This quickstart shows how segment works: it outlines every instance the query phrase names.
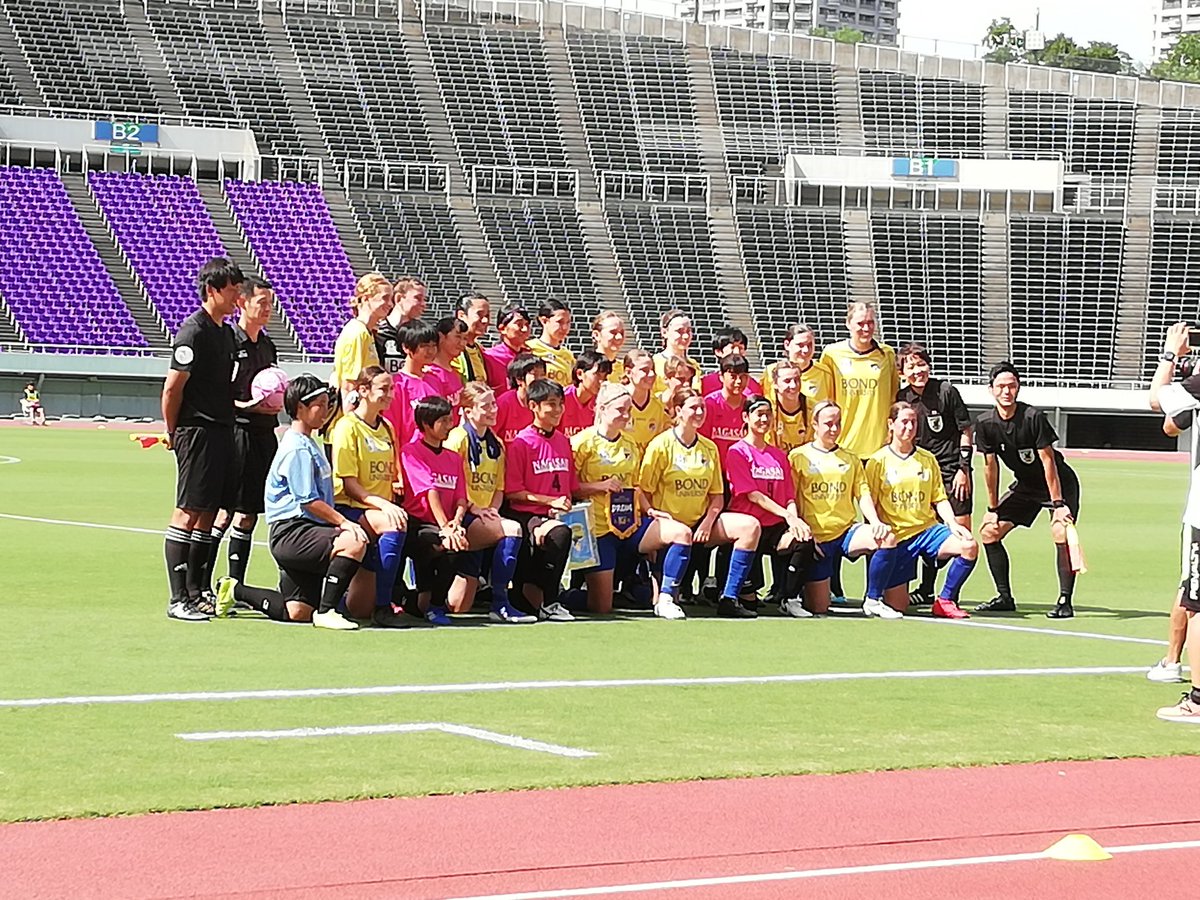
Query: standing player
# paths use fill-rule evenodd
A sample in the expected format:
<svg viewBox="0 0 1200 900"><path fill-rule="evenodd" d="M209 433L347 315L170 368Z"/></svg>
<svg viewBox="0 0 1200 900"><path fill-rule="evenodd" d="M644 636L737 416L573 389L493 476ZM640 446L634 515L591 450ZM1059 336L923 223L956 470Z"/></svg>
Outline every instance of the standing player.
<svg viewBox="0 0 1200 900"><path fill-rule="evenodd" d="M232 382L234 363L234 340L232 331L223 321L235 311L244 275L233 261L220 257L209 260L200 270L197 281L201 307L181 324L173 342L171 364L162 390L161 408L167 434L167 448L174 451L177 467L176 502L166 534L165 555L170 592L167 616L184 621L204 621L217 612L207 581L211 530L218 509L232 507L235 490L234 412Z"/></svg>
<svg viewBox="0 0 1200 900"><path fill-rule="evenodd" d="M427 286L419 279L414 277L402 277L393 286L393 308L379 325L375 333L377 351L381 365L393 376L402 369L405 358L399 336L399 328L423 317L426 307Z"/></svg>
<svg viewBox="0 0 1200 900"><path fill-rule="evenodd" d="M775 395L773 425L768 437L770 443L787 454L811 440L808 418L808 409L816 403L810 404L801 387L802 376L799 366L790 360L783 360L769 367L774 397Z"/></svg>
<svg viewBox="0 0 1200 900"><path fill-rule="evenodd" d="M434 389L435 393L446 398L451 404L456 422L458 417L459 399L464 383L455 366L455 362L463 352L468 328L463 320L454 316L439 319L435 326L438 334L438 349L434 360L425 368L424 379Z"/></svg>
<svg viewBox="0 0 1200 900"><path fill-rule="evenodd" d="M454 362L454 367L464 382L479 381L487 382L487 374L485 352L479 342L488 332L491 322L490 302L486 297L476 294L470 294L461 299L455 314L467 324L466 339L462 354Z"/></svg>
<svg viewBox="0 0 1200 900"><path fill-rule="evenodd" d="M566 388L572 383L572 371L575 361L574 355L565 345L571 326L571 314L566 304L559 300L551 298L544 302L538 312L538 319L542 329L540 337L528 340L527 349L546 364L547 377Z"/></svg>
<svg viewBox="0 0 1200 900"><path fill-rule="evenodd" d="M1076 475L1053 445L1059 439L1043 412L1017 400L1021 377L1010 361L993 366L988 379L996 407L978 416L975 431L976 445L985 458L985 482L988 495L988 511L981 526L981 539L998 596L975 608L980 612L1012 612L1017 608L1011 590L1009 557L1002 541L1013 528L1031 526L1042 508L1049 508L1059 584L1059 597L1054 607L1046 613L1049 618L1069 618L1073 616L1072 598L1075 580L1066 543L1066 527L1079 517L1080 485ZM999 493L1001 460L1016 478L1001 498Z"/></svg>
<svg viewBox="0 0 1200 900"><path fill-rule="evenodd" d="M426 397L434 395L437 391L425 378L426 367L436 360L439 343L439 334L435 326L421 320L405 323L399 330L399 338L405 357L404 364L394 377L392 403L384 414L393 427L398 449L412 440L417 431L414 418L414 411L417 403Z"/></svg>
<svg viewBox="0 0 1200 900"><path fill-rule="evenodd" d="M529 406L527 395L528 388L533 382L546 378L544 362L528 353L522 353L508 365L509 391L498 398L494 430L502 444L507 447L519 432L533 423L533 414Z"/></svg>
<svg viewBox="0 0 1200 900"><path fill-rule="evenodd" d="M784 342L785 359L796 364L799 368L801 376L801 389L811 410L817 403L834 398L833 376L824 365L815 361L815 331L805 323L788 326ZM761 379L764 395L775 404L773 371L776 364L769 364L764 371Z"/></svg>
<svg viewBox="0 0 1200 900"><path fill-rule="evenodd" d="M706 396L721 388L720 362L732 353L746 357L747 339L743 331L735 327L723 327L716 332L712 346L718 369L702 376L701 383L701 392ZM748 377L744 392L747 397L763 394L761 385L752 377Z"/></svg>
<svg viewBox="0 0 1200 900"><path fill-rule="evenodd" d="M745 389L749 379L749 364L742 355L734 353L723 357L720 364L720 388L704 396L706 412L701 434L713 441L717 448L723 466L729 448L744 436L745 422L743 412L746 401Z"/></svg>
<svg viewBox="0 0 1200 900"><path fill-rule="evenodd" d="M339 393L339 399L326 433L341 415L355 406L358 400L353 393L358 377L364 369L381 364L374 336L380 324L392 309L393 301L392 285L388 279L376 272L361 277L356 283L355 294L351 302L355 317L344 326L335 343L333 369L329 382Z"/></svg>
<svg viewBox="0 0 1200 900"><path fill-rule="evenodd" d="M595 350L586 350L572 363L571 378L573 382L564 392L564 412L560 427L566 437L572 438L594 424L596 401L599 392L611 373L611 362Z"/></svg>
<svg viewBox="0 0 1200 900"><path fill-rule="evenodd" d="M624 319L619 313L612 311L602 311L592 320L591 333L594 349L611 362L613 368L608 380L615 383L623 383L624 369L622 353L626 338L627 325Z"/></svg>
<svg viewBox="0 0 1200 900"><path fill-rule="evenodd" d="M663 402L654 389L656 380L653 357L646 350L634 349L626 354L623 364L623 370L631 391L632 403L627 431L643 453L652 439L671 426Z"/></svg>
<svg viewBox="0 0 1200 900"><path fill-rule="evenodd" d="M528 313L523 307L512 305L502 311L497 321L497 328L501 338L496 344L484 351L488 382L498 396L508 390L507 367L510 362L522 353L530 352L527 345L530 333L530 318Z"/></svg>
<svg viewBox="0 0 1200 900"><path fill-rule="evenodd" d="M957 524L971 530L972 496L971 464L972 458L972 424L970 414L957 388L948 382L931 376L931 359L925 347L919 343L909 343L902 348L898 356L900 373L907 385L899 390L897 400L911 404L918 414L917 446L930 452L937 459L944 487ZM930 605L934 601L937 566L929 559L924 560L920 588L910 597L914 606Z"/></svg>
<svg viewBox="0 0 1200 900"><path fill-rule="evenodd" d="M693 340L693 327L690 317L681 309L673 308L662 314L660 321L660 331L663 342L663 349L654 356L655 367L658 378L655 389L661 396L668 388L667 374L663 368L668 360L675 359L685 362L692 368L692 379L690 384L696 392L700 390L700 364L687 355Z"/></svg>

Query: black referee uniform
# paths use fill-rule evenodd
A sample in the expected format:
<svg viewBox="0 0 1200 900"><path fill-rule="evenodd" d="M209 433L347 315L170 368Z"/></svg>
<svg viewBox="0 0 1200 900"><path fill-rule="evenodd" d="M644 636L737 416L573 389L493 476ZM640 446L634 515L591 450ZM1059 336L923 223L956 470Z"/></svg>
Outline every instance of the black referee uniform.
<svg viewBox="0 0 1200 900"><path fill-rule="evenodd" d="M394 376L403 368L406 358L403 348L400 343L398 328L385 318L379 324L375 333L375 340L377 352L381 366L390 374Z"/></svg>
<svg viewBox="0 0 1200 900"><path fill-rule="evenodd" d="M922 393L906 385L898 392L897 400L910 403L918 412L917 446L932 453L938 462L945 489L955 516L969 516L972 511L972 494L960 501L953 493L952 484L956 475L965 465L960 454L961 434L972 425L969 411L957 388L948 382L931 377Z"/></svg>
<svg viewBox="0 0 1200 900"><path fill-rule="evenodd" d="M277 415L248 412L236 408L233 436L237 469L237 491L232 511L258 516L264 511L264 494L267 475L278 445L275 430L279 423ZM234 399L241 402L251 401L251 384L258 373L277 364L277 350L272 340L265 330L260 331L256 340L252 340L237 323L231 325L235 350L235 364L232 382Z"/></svg>
<svg viewBox="0 0 1200 900"><path fill-rule="evenodd" d="M1041 509L1048 508L1051 500L1043 466L1038 451L1052 446L1059 438L1043 412L1018 400L1013 418L1004 420L994 408L981 414L975 422L975 441L978 452L997 456L1014 475L1015 480L1001 498L996 511L999 520L1027 527L1032 525ZM1063 499L1076 522L1079 515L1080 486L1078 477L1056 448L1054 454Z"/></svg>

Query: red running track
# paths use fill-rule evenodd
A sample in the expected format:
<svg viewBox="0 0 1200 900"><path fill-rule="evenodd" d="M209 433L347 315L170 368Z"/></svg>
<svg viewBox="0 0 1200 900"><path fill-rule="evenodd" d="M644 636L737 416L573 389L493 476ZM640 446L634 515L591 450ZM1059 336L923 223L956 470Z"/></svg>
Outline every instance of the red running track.
<svg viewBox="0 0 1200 900"><path fill-rule="evenodd" d="M1200 840L1200 811L1194 802L1200 759L1129 760L622 786L274 807L0 826L0 897L151 898L192 896L441 898L562 889L1041 851L1068 832L1084 832L1106 846ZM1047 897L1126 898L1194 889L1195 849L1121 855L1104 862L1027 861L944 869L842 875L787 881L659 890L620 895L705 900L720 897Z"/></svg>

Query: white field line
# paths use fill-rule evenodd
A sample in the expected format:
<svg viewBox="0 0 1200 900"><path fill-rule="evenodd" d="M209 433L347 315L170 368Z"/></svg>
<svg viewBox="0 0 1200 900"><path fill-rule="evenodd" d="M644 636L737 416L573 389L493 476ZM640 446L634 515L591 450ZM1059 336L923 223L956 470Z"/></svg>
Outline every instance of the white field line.
<svg viewBox="0 0 1200 900"><path fill-rule="evenodd" d="M1047 860L1044 851L984 856L920 860L916 861L729 876L551 890L482 895L454 898L454 900L555 900L559 898L605 896L720 886L792 881L796 880L935 869L959 868ZM1106 848L1109 853L1116 855L1191 849L1200 848L1200 840L1131 845Z"/></svg>
<svg viewBox="0 0 1200 900"><path fill-rule="evenodd" d="M40 524L67 526L153 535L164 537L165 528L154 529L99 523L84 522L36 517L13 514L0 513L0 519L5 519ZM255 546L268 547L268 543L261 541L254 541Z"/></svg>
<svg viewBox="0 0 1200 900"><path fill-rule="evenodd" d="M420 733L433 731L456 735L515 748L573 758L589 758L599 755L591 751L569 747L452 723L440 722L423 723L383 724L377 725L301 728L282 730L206 732L180 733L175 736L186 741L214 741L256 739L285 739L342 736Z"/></svg>
<svg viewBox="0 0 1200 900"><path fill-rule="evenodd" d="M1145 674L1146 666L1108 666L1104 667L1064 667L894 671L878 672L814 673L769 675L527 681L393 685L380 686L177 692L8 699L0 699L0 708L18 708L104 704L138 704L168 702L259 700L330 697L478 693L530 690L601 689L636 687L724 686L876 680L949 679L1009 677L1074 676Z"/></svg>
<svg viewBox="0 0 1200 900"><path fill-rule="evenodd" d="M7 464L16 464L21 462L21 459L13 456L0 455L0 465Z"/></svg>
<svg viewBox="0 0 1200 900"><path fill-rule="evenodd" d="M906 616L904 621L919 622L929 624L988 629L1013 632L1107 640L1109 641L1164 646L1168 642L1155 639L1116 635L1032 626L1021 626L992 622L937 619L914 616Z"/></svg>

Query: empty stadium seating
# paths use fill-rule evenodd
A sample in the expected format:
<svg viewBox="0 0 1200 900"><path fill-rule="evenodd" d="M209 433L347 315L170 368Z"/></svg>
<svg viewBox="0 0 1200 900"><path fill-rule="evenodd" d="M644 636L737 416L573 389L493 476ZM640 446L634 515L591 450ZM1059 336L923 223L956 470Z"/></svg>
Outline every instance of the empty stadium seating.
<svg viewBox="0 0 1200 900"><path fill-rule="evenodd" d="M21 101L20 95L8 64L4 59L0 59L0 105L20 105Z"/></svg>
<svg viewBox="0 0 1200 900"><path fill-rule="evenodd" d="M1150 277L1146 327L1148 336L1162 335L1171 324L1180 321L1200 323L1200 220L1164 219L1155 221L1152 232ZM1161 347L1161 341L1148 338L1142 376L1147 380L1153 375Z"/></svg>
<svg viewBox="0 0 1200 900"><path fill-rule="evenodd" d="M918 78L900 73L865 70L858 74L864 136L868 147L890 153L908 154L916 151L947 154L980 152L983 148L982 86L942 79Z"/></svg>
<svg viewBox="0 0 1200 900"><path fill-rule="evenodd" d="M1068 172L1101 176L1128 176L1131 167L1133 147L1133 105L1116 101L1079 99L1067 95L1029 91L1012 91L1008 97L1009 149L1021 155L1044 156L1057 155L1063 157Z"/></svg>
<svg viewBox="0 0 1200 900"><path fill-rule="evenodd" d="M59 176L53 170L0 167L0 293L30 342L65 352L95 352L97 348L134 348L146 346L144 340L80 222Z"/></svg>

